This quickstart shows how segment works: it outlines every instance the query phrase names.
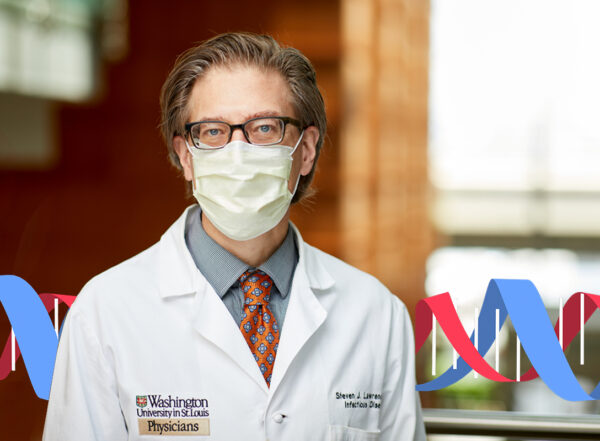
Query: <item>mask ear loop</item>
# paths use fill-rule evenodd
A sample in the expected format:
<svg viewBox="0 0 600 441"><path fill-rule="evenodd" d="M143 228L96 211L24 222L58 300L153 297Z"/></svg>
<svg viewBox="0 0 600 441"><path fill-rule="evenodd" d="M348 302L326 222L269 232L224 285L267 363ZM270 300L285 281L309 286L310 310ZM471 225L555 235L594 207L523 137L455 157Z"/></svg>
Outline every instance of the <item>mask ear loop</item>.
<svg viewBox="0 0 600 441"><path fill-rule="evenodd" d="M184 136L184 141L189 152L191 156L192 162L193 163L194 153L191 146L188 143L186 138ZM196 189L196 181L195 177L193 164L192 163L192 187L194 192Z"/></svg>
<svg viewBox="0 0 600 441"><path fill-rule="evenodd" d="M304 129L301 133L299 138L297 142L293 148L291 153L290 154L291 157L293 154L296 150L302 140L304 133Z"/></svg>
<svg viewBox="0 0 600 441"><path fill-rule="evenodd" d="M291 158L293 154L296 150L300 143L302 139L304 134L304 130L303 130L297 142L292 150L291 154L290 152L290 156ZM296 193L299 182L301 175L299 172L298 174L294 188L293 192L291 193L293 198L294 194Z"/></svg>
<svg viewBox="0 0 600 441"><path fill-rule="evenodd" d="M184 141L186 145L187 149L192 156L193 157L194 155L194 151L192 145L191 147L187 141L187 137L185 136L183 136Z"/></svg>

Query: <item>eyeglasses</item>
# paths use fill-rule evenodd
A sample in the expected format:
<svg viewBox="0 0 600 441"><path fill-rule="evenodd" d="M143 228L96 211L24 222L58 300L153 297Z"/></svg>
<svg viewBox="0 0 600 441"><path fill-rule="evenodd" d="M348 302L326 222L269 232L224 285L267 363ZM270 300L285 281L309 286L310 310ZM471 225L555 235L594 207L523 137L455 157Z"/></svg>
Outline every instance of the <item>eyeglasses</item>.
<svg viewBox="0 0 600 441"><path fill-rule="evenodd" d="M248 142L255 145L262 146L274 145L279 143L284 139L286 127L289 123L299 128L301 127L300 121L287 117L283 117L275 116L273 117L260 117L251 119L241 124L232 125L222 121L203 121L188 123L185 126L186 132L196 148L203 149L217 149L223 147L231 141L232 135L234 130L238 129L242 130Z"/></svg>

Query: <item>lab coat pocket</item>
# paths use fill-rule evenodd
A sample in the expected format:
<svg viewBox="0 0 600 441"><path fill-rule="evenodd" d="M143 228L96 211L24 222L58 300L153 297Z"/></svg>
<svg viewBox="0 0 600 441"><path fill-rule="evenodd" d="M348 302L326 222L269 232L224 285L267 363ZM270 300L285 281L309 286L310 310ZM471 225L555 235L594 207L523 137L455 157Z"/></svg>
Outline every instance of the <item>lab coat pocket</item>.
<svg viewBox="0 0 600 441"><path fill-rule="evenodd" d="M331 425L329 428L329 441L376 441L379 439L380 431L367 431L352 427L335 425Z"/></svg>

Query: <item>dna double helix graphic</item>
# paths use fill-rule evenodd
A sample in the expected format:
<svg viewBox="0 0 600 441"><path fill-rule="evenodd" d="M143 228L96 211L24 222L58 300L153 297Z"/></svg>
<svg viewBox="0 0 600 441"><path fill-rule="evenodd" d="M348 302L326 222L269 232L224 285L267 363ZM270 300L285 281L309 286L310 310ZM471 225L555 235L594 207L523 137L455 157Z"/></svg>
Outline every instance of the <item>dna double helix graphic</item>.
<svg viewBox="0 0 600 441"><path fill-rule="evenodd" d="M488 286L474 332L469 337L463 327L448 292L422 300L416 305L415 350L419 351L431 333L435 317L450 343L460 356L455 366L451 366L441 375L428 382L416 385L418 391L429 391L441 389L457 382L473 370L490 380L504 382L528 381L540 377L555 394L566 400L579 401L600 399L600 382L589 395L579 384L563 352L579 332L583 332L583 326L600 305L600 296L581 292L573 294L567 301L555 326L553 327L539 293L530 280L492 279ZM507 378L489 365L483 357L489 350L507 316L511 319L517 337L532 365L528 371L515 379Z"/></svg>
<svg viewBox="0 0 600 441"><path fill-rule="evenodd" d="M539 293L533 283L528 280L492 279L488 286L474 332L469 338L463 327L449 294L445 293L419 301L416 307L415 326L415 349L417 354L434 329L434 317L460 358L441 375L428 382L417 385L417 391L429 391L441 389L457 382L473 370L488 379L501 382L528 381L540 377L555 394L566 400L577 401L600 399L600 384L589 394L580 386L565 357L563 352L579 332L583 333L584 325L600 305L600 296L586 293L575 293L566 302L557 322L553 328ZM0 277L0 301L9 319L12 331L0 356L0 380L5 379L14 368L15 360L22 355L26 369L37 397L48 400L59 336L58 307L61 302L70 308L76 296L45 293L39 294L24 280L16 276L6 275ZM483 357L491 347L507 317L510 317L519 341L532 364L532 368L515 379L507 378L489 365ZM51 312L55 313L54 327L49 316Z"/></svg>
<svg viewBox="0 0 600 441"><path fill-rule="evenodd" d="M27 372L37 397L48 400L58 342L58 306L61 302L70 307L76 296L45 293L39 294L23 279L13 275L2 275L0 279L0 302L6 313L12 328L12 332L8 339L0 356L0 380L5 379L14 368L15 361L22 355ZM55 320L54 327L48 314L55 311Z"/></svg>

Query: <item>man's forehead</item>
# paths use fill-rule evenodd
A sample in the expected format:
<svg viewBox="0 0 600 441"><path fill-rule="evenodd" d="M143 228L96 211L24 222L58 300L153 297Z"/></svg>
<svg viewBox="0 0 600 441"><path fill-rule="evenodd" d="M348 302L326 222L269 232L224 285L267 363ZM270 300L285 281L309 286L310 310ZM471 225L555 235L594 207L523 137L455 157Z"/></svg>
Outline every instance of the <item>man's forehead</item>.
<svg viewBox="0 0 600 441"><path fill-rule="evenodd" d="M259 111L249 114L245 115L244 120L249 120L254 118L274 116L282 116L281 111L279 110L265 110L263 111ZM215 114L206 114L201 116L197 119L202 120L214 120L221 121L230 122L227 115Z"/></svg>
<svg viewBox="0 0 600 441"><path fill-rule="evenodd" d="M261 116L293 116L293 107L292 96L288 83L279 72L271 70L265 70L252 66L235 65L227 67L212 67L195 82L188 104L188 108L192 120L216 119L225 121L236 120L238 123L240 119L245 120Z"/></svg>

